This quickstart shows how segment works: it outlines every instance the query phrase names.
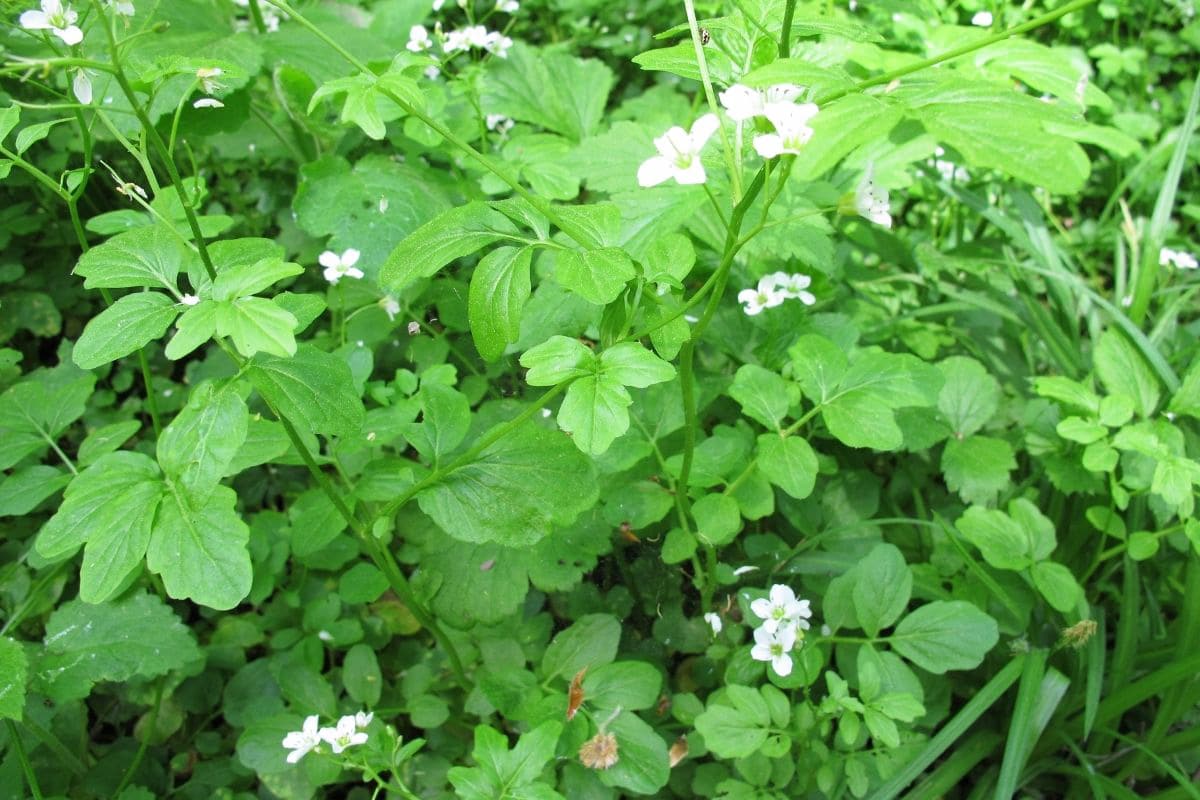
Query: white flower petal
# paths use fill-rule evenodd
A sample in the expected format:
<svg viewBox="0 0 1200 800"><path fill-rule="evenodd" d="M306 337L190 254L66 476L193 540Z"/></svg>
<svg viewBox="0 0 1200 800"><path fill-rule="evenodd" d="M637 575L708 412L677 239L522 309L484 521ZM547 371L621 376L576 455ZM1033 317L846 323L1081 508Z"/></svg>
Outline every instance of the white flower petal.
<svg viewBox="0 0 1200 800"><path fill-rule="evenodd" d="M706 183L706 174L701 161L697 155L688 166L682 169L675 168L674 176L677 182L684 185L694 185Z"/></svg>
<svg viewBox="0 0 1200 800"><path fill-rule="evenodd" d="M638 171L637 178L640 187L651 187L662 183L671 178L674 173L674 166L671 160L662 156L654 156L641 164Z"/></svg>
<svg viewBox="0 0 1200 800"><path fill-rule="evenodd" d="M697 119L692 125L690 133L692 152L697 153L702 150L707 141L720 127L720 120L715 114L709 113Z"/></svg>
<svg viewBox="0 0 1200 800"><path fill-rule="evenodd" d="M84 38L83 32L77 25L70 25L66 28L62 29L54 29L54 33L65 43L70 46L78 45Z"/></svg>
<svg viewBox="0 0 1200 800"><path fill-rule="evenodd" d="M783 153L783 141L781 137L775 134L763 134L755 137L753 141L754 150L764 159L768 159L777 157Z"/></svg>
<svg viewBox="0 0 1200 800"><path fill-rule="evenodd" d="M36 30L47 29L51 27L48 16L44 11L33 10L29 10L22 13L19 18L19 22L20 26L28 30Z"/></svg>
<svg viewBox="0 0 1200 800"><path fill-rule="evenodd" d="M356 264L360 257L360 252L356 249L351 248L344 251L341 255L340 262L343 267L351 267Z"/></svg>
<svg viewBox="0 0 1200 800"><path fill-rule="evenodd" d="M337 268L341 266L341 259L335 252L327 250L321 253L318 258L318 261L321 266L329 268Z"/></svg>

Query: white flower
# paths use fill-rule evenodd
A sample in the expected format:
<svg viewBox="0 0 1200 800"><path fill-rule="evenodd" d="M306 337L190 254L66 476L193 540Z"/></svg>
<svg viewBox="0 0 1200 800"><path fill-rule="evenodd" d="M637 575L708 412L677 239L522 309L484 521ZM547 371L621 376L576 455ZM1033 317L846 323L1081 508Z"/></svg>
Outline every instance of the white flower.
<svg viewBox="0 0 1200 800"><path fill-rule="evenodd" d="M891 228L892 220L887 189L880 188L873 180L873 165L868 165L861 181L858 185L855 192L855 208L858 214L875 223L887 228Z"/></svg>
<svg viewBox="0 0 1200 800"><path fill-rule="evenodd" d="M330 284L337 284L340 279L344 277L359 279L364 278L364 273L354 266L360 257L360 252L352 248L344 251L340 256L332 251L325 251L317 258L321 266L325 267L323 275Z"/></svg>
<svg viewBox="0 0 1200 800"><path fill-rule="evenodd" d="M183 305L190 306L195 306L200 302L200 298L196 295L192 294L185 294L180 297L180 301Z"/></svg>
<svg viewBox="0 0 1200 800"><path fill-rule="evenodd" d="M444 0L433 0L432 5L432 11L440 11L444 4Z"/></svg>
<svg viewBox="0 0 1200 800"><path fill-rule="evenodd" d="M216 98L206 97L197 100L193 103L193 107L197 109L206 108L223 108L225 104Z"/></svg>
<svg viewBox="0 0 1200 800"><path fill-rule="evenodd" d="M496 0L495 9L503 13L514 14L519 10L519 4L518 0Z"/></svg>
<svg viewBox="0 0 1200 800"><path fill-rule="evenodd" d="M733 120L741 122L765 114L768 107L775 104L790 105L803 89L793 84L775 84L764 91L755 89L739 84L735 84L719 94L720 102Z"/></svg>
<svg viewBox="0 0 1200 800"><path fill-rule="evenodd" d="M72 46L79 44L83 38L83 31L75 24L79 15L69 6L64 6L61 0L41 0L40 10L28 10L22 13L18 23L27 30L50 30L66 44Z"/></svg>
<svg viewBox="0 0 1200 800"><path fill-rule="evenodd" d="M439 67L431 65L425 69L423 74L430 80L436 79L440 75L440 71Z"/></svg>
<svg viewBox="0 0 1200 800"><path fill-rule="evenodd" d="M1182 251L1178 251L1164 247L1160 251L1159 262L1161 266L1172 265L1178 269L1197 269L1200 265L1194 255L1190 253Z"/></svg>
<svg viewBox="0 0 1200 800"><path fill-rule="evenodd" d="M705 182L706 176L699 154L708 140L720 125L717 115L709 113L696 120L691 126L690 133L677 126L671 128L662 136L655 139L654 143L659 155L654 156L642 163L637 174L638 184L643 187L655 186L671 178L682 184L701 184Z"/></svg>
<svg viewBox="0 0 1200 800"><path fill-rule="evenodd" d="M401 306L397 298L391 295L385 295L378 303L379 307L386 313L390 321L394 321L395 317L401 310Z"/></svg>
<svg viewBox="0 0 1200 800"><path fill-rule="evenodd" d="M760 289L765 281L770 281L776 291L783 295L785 299L799 299L803 304L811 306L816 302L815 296L806 290L811 284L811 277L800 273L790 274L780 271L770 275L760 281Z"/></svg>
<svg viewBox="0 0 1200 800"><path fill-rule="evenodd" d="M407 332L410 336L415 336L419 334L421 329L420 322L413 320L408 323L406 328Z"/></svg>
<svg viewBox="0 0 1200 800"><path fill-rule="evenodd" d="M73 94L80 103L86 105L90 105L93 98L93 90L91 80L86 70L82 68L78 68L75 72L72 84Z"/></svg>
<svg viewBox="0 0 1200 800"><path fill-rule="evenodd" d="M487 114L485 120L487 129L498 132L503 138L515 125L515 121L503 114Z"/></svg>
<svg viewBox="0 0 1200 800"><path fill-rule="evenodd" d="M488 33L485 43L481 46L499 58L507 58L507 52L514 44L513 40L509 37L504 35L498 31Z"/></svg>
<svg viewBox="0 0 1200 800"><path fill-rule="evenodd" d="M708 612L703 615L703 619L708 623L712 630L714 636L718 635L721 631L723 627L723 623L719 614L712 612Z"/></svg>
<svg viewBox="0 0 1200 800"><path fill-rule="evenodd" d="M419 24L411 26L409 36L409 40L406 46L409 51L416 53L429 49L434 44L428 32L424 26Z"/></svg>
<svg viewBox="0 0 1200 800"><path fill-rule="evenodd" d="M282 746L292 751L288 754L286 759L288 763L293 764L297 762L310 751L320 744L322 736L318 728L318 715L311 715L306 718L300 731L289 732L282 741Z"/></svg>
<svg viewBox="0 0 1200 800"><path fill-rule="evenodd" d="M136 11L133 3L129 0L108 0L106 4L113 12L119 15L131 17L135 15Z"/></svg>
<svg viewBox="0 0 1200 800"><path fill-rule="evenodd" d="M745 314L752 316L759 314L762 310L780 305L787 299L787 295L778 289L773 276L768 276L761 279L755 289L748 288L740 291L737 297L738 302L745 305Z"/></svg>
<svg viewBox="0 0 1200 800"><path fill-rule="evenodd" d="M373 719L373 712L356 712L355 717L355 723L358 728L365 728L370 724Z"/></svg>
<svg viewBox="0 0 1200 800"><path fill-rule="evenodd" d="M349 747L365 743L368 739L368 733L356 731L356 716L348 715L340 718L335 728L322 728L319 733L321 739L329 743L334 753L339 754Z"/></svg>
<svg viewBox="0 0 1200 800"><path fill-rule="evenodd" d="M196 76L200 81L202 90L206 94L213 94L224 86L215 79L223 74L223 70L218 67L205 67L197 69Z"/></svg>
<svg viewBox="0 0 1200 800"><path fill-rule="evenodd" d="M980 27L991 27L994 21L993 14L989 11L983 10L975 13L971 20L972 25Z"/></svg>
<svg viewBox="0 0 1200 800"><path fill-rule="evenodd" d="M771 635L784 628L793 629L797 626L806 630L810 627L807 619L812 617L809 600L798 600L790 587L782 584L776 584L771 587L768 598L760 598L751 602L751 611L763 620L762 629Z"/></svg>
<svg viewBox="0 0 1200 800"><path fill-rule="evenodd" d="M764 626L754 630L755 644L751 650L751 657L756 660L771 662L771 666L779 676L786 677L792 671L793 661L789 654L796 642L796 630L792 627L783 627L772 633Z"/></svg>
<svg viewBox="0 0 1200 800"><path fill-rule="evenodd" d="M811 139L813 132L808 123L818 112L818 105L811 103L799 104L769 104L764 112L775 128L775 134L762 134L755 137L753 144L756 151L764 158L773 158L785 153L799 154L801 147Z"/></svg>

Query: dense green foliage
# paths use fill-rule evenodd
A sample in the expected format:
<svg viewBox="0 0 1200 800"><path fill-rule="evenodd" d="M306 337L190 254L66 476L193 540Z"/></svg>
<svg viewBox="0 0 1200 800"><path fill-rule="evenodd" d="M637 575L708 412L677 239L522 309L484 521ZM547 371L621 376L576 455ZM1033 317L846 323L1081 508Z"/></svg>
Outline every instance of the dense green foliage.
<svg viewBox="0 0 1200 800"><path fill-rule="evenodd" d="M1200 301L1196 126L1200 29L1191 0L797 2L793 0L157 0L4 0L0 72L0 798L592 798L1200 797Z"/></svg>

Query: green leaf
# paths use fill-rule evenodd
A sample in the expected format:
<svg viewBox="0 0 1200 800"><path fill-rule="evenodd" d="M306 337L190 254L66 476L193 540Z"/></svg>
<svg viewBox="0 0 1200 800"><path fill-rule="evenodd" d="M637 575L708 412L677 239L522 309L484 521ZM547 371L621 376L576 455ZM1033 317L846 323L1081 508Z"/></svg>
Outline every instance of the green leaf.
<svg viewBox="0 0 1200 800"><path fill-rule="evenodd" d="M374 649L367 644L359 643L348 649L342 664L342 682L349 697L356 702L370 708L378 704L382 690L382 674Z"/></svg>
<svg viewBox="0 0 1200 800"><path fill-rule="evenodd" d="M152 510L162 490L159 471L155 462L143 454L126 451L118 451L100 457L93 465L82 471L68 486L62 503L57 512L41 529L36 544L37 552L44 558L57 560L68 556L94 536L131 537L140 520L143 511L148 507Z"/></svg>
<svg viewBox="0 0 1200 800"><path fill-rule="evenodd" d="M1070 112L1009 89L958 78L949 78L917 88L908 98L909 109L932 136L962 153L969 165L995 168L1016 178L1047 189L1056 194L1073 194L1082 187L1090 172L1090 164L1086 154L1078 144L1063 136L1050 133L1047 124L1072 121Z"/></svg>
<svg viewBox="0 0 1200 800"><path fill-rule="evenodd" d="M20 516L29 513L46 499L66 486L71 480L71 475L55 467L44 465L34 465L15 471L0 483L0 516Z"/></svg>
<svg viewBox="0 0 1200 800"><path fill-rule="evenodd" d="M770 732L771 721L768 706L758 691L749 687L733 684L725 687L724 697L718 702L711 702L706 710L695 719L695 728L704 738L705 746L714 754L721 758L742 758L757 752L767 740Z"/></svg>
<svg viewBox="0 0 1200 800"><path fill-rule="evenodd" d="M298 324L296 318L269 299L251 296L217 303L215 319L217 335L230 337L239 353L249 358L260 352L282 357L295 355L297 347L293 332Z"/></svg>
<svg viewBox="0 0 1200 800"><path fill-rule="evenodd" d="M14 105L10 105L0 110L0 143L12 131L19 122L20 116L20 108Z"/></svg>
<svg viewBox="0 0 1200 800"><path fill-rule="evenodd" d="M302 428L316 434L350 436L359 433L365 414L361 399L354 389L353 378L345 360L308 345L300 345L294 358L256 357L246 373L260 394L285 417Z"/></svg>
<svg viewBox="0 0 1200 800"><path fill-rule="evenodd" d="M441 577L441 585L433 599L432 608L439 619L457 628L468 629L477 624L489 625L498 623L516 611L528 593L528 549L510 549L491 542L477 544L460 541L435 533L427 547L422 562L422 569Z"/></svg>
<svg viewBox="0 0 1200 800"><path fill-rule="evenodd" d="M586 702L594 717L602 719L618 707L627 711L632 711L654 707L658 701L662 685L662 676L657 667L649 663L640 661L622 661L602 665L588 670L583 680L582 685Z"/></svg>
<svg viewBox="0 0 1200 800"><path fill-rule="evenodd" d="M570 626L556 635L547 647L541 662L541 673L544 684L558 677L568 681L582 668L593 669L612 662L615 658L621 635L621 623L614 617L607 614L589 614L581 617Z"/></svg>
<svg viewBox="0 0 1200 800"><path fill-rule="evenodd" d="M175 233L163 223L138 228L122 233L87 251L80 258L74 271L85 278L84 288L138 288L142 287L163 288L175 291L177 274L188 269L199 258L186 248Z"/></svg>
<svg viewBox="0 0 1200 800"><path fill-rule="evenodd" d="M1172 413L1189 416L1200 419L1200 361L1195 361L1184 377L1180 387L1172 397L1168 408Z"/></svg>
<svg viewBox="0 0 1200 800"><path fill-rule="evenodd" d="M520 358L519 363L528 370L525 381L533 386L551 386L568 379L584 376L596 370L596 355L578 340L565 336L557 335L526 351Z"/></svg>
<svg viewBox="0 0 1200 800"><path fill-rule="evenodd" d="M486 113L500 113L560 134L576 142L597 132L604 115L608 94L614 82L613 72L599 60L577 58L561 50L539 49L518 42L508 52L507 59L491 61L483 81L482 105Z"/></svg>
<svg viewBox="0 0 1200 800"><path fill-rule="evenodd" d="M688 40L679 42L672 46L645 51L635 56L632 61L646 71L662 71L695 81L701 81L701 76L693 43ZM732 83L733 64L728 56L720 50L714 48L705 50L706 63L710 74L715 82L727 84Z"/></svg>
<svg viewBox="0 0 1200 800"><path fill-rule="evenodd" d="M857 576L852 595L859 626L873 639L881 630L890 626L903 614L911 598L913 579L911 571L898 548L890 544L880 544L875 546L857 566Z"/></svg>
<svg viewBox="0 0 1200 800"><path fill-rule="evenodd" d="M559 409L557 420L561 429L571 434L573 442L582 452L598 455L605 453L615 439L625 433L630 423L627 409L633 403L630 394L617 380L606 374L584 376L574 381L569 387Z"/></svg>
<svg viewBox="0 0 1200 800"><path fill-rule="evenodd" d="M201 498L221 481L246 438L249 418L247 407L238 392L235 384L227 384L219 389L210 381L195 388L190 394L187 405L163 431L157 444L157 461L168 479L180 483L193 497Z"/></svg>
<svg viewBox="0 0 1200 800"><path fill-rule="evenodd" d="M1135 561L1144 561L1154 556L1160 548L1160 539L1152 533L1143 531L1133 532L1129 537L1127 547L1128 555Z"/></svg>
<svg viewBox="0 0 1200 800"><path fill-rule="evenodd" d="M998 627L994 619L970 603L959 601L935 601L921 607L901 620L888 640L892 647L902 656L922 668L934 674L943 674L948 671L972 669L980 664L999 639Z"/></svg>
<svg viewBox="0 0 1200 800"><path fill-rule="evenodd" d="M1083 591L1068 568L1052 561L1042 561L1032 566L1032 578L1037 589L1051 606L1062 613L1069 613L1076 608L1083 597Z"/></svg>
<svg viewBox="0 0 1200 800"><path fill-rule="evenodd" d="M938 408L954 433L960 439L970 436L980 430L995 414L999 407L1000 393L999 384L978 361L965 357L957 356L946 359L937 365L944 378L944 383L938 397Z"/></svg>
<svg viewBox="0 0 1200 800"><path fill-rule="evenodd" d="M519 427L483 450L475 461L452 472L435 485L417 495L419 506L449 535L465 542L494 542L515 547L532 545L551 533L556 527L568 525L594 504L598 495L591 463L565 436L528 423ZM571 492L563 493L564 486L573 487Z"/></svg>
<svg viewBox="0 0 1200 800"><path fill-rule="evenodd" d="M217 314L220 304L207 300L201 300L197 305L187 308L176 323L176 332L166 347L164 353L170 360L179 360L210 340L216 332Z"/></svg>
<svg viewBox="0 0 1200 800"><path fill-rule="evenodd" d="M142 292L124 296L89 321L72 352L74 363L84 369L94 369L136 351L148 343L162 337L180 312L172 297L156 292Z"/></svg>
<svg viewBox="0 0 1200 800"><path fill-rule="evenodd" d="M26 655L20 643L8 638L0 637L0 719L22 721L27 687L28 663ZM3 118L0 116L0 131L2 131Z"/></svg>
<svg viewBox="0 0 1200 800"><path fill-rule="evenodd" d="M278 257L268 257L252 263L240 263L220 270L212 286L212 299L219 301L233 300L258 293L279 281L303 273L304 269L298 264L287 262Z"/></svg>
<svg viewBox="0 0 1200 800"><path fill-rule="evenodd" d="M452 767L446 775L456 790L456 796L465 800L562 800L562 796L545 785L534 783L554 756L556 744L563 726L558 722L548 721L522 735L514 748L509 752L507 736L485 725L476 726L474 733L474 747L472 755L477 767Z"/></svg>
<svg viewBox="0 0 1200 800"><path fill-rule="evenodd" d="M101 456L120 448L126 441L140 430L142 426L141 422L135 419L114 423L97 428L89 433L87 437L80 446L77 458L77 466L88 466L93 463Z"/></svg>
<svg viewBox="0 0 1200 800"><path fill-rule="evenodd" d="M1020 524L1002 511L973 506L965 511L955 524L965 537L979 549L987 562L998 569L1021 570L1033 564L1029 538Z"/></svg>
<svg viewBox="0 0 1200 800"><path fill-rule="evenodd" d="M630 258L622 249L615 247L606 247L597 249L559 251L556 263L555 279L563 287L595 304L606 305L616 299L629 281L636 277L636 271Z"/></svg>
<svg viewBox="0 0 1200 800"><path fill-rule="evenodd" d="M757 467L770 482L778 486L791 497L800 500L809 496L813 491L818 470L817 456L807 441L797 435L782 437L776 434L768 433L757 437Z"/></svg>
<svg viewBox="0 0 1200 800"><path fill-rule="evenodd" d="M428 461L436 461L450 452L461 443L468 431L471 419L470 404L466 396L451 387L426 381L422 385L419 393L423 417L421 423L413 423L405 426L405 437Z"/></svg>
<svg viewBox="0 0 1200 800"><path fill-rule="evenodd" d="M388 92L397 96L409 107L424 107L423 97L415 81L401 74L398 68L399 60L382 75L361 72L352 76L334 79L322 84L313 94L308 107L309 114L324 97L346 94L340 115L340 121L356 124L370 139L382 140L386 134L385 118L396 119L401 115L399 106L387 96Z"/></svg>
<svg viewBox="0 0 1200 800"><path fill-rule="evenodd" d="M508 345L516 341L520 333L521 312L531 293L530 268L533 251L532 247L497 247L482 258L472 274L468 299L468 311L472 337L478 351L485 360L492 361L500 357Z"/></svg>
<svg viewBox="0 0 1200 800"><path fill-rule="evenodd" d="M1104 386L1110 393L1123 395L1133 401L1136 412L1143 418L1148 418L1154 413L1160 398L1159 384L1154 372L1124 335L1115 330L1111 329L1104 332L1096 344L1093 356L1097 375Z"/></svg>
<svg viewBox="0 0 1200 800"><path fill-rule="evenodd" d="M161 576L168 595L176 599L191 599L198 604L219 610L231 609L243 600L249 592L252 579L252 569L248 550L249 530L235 511L236 493L227 487L217 486L201 504L180 487L172 489L164 499L155 523L147 552L147 566Z"/></svg>
<svg viewBox="0 0 1200 800"><path fill-rule="evenodd" d="M743 413L760 423L770 430L779 430L783 419L787 417L790 406L799 402L799 392L797 387L785 380L776 373L753 364L746 364L739 368L729 391L729 395L741 405Z"/></svg>
<svg viewBox="0 0 1200 800"><path fill-rule="evenodd" d="M650 796L655 794L667 784L671 771L667 745L663 737L639 717L631 713L621 713L607 729L616 739L618 747L618 759L616 764L598 773L604 785L625 789L634 794Z"/></svg>
<svg viewBox="0 0 1200 800"><path fill-rule="evenodd" d="M819 113L811 121L813 136L797 156L793 169L798 176L808 179L819 179L847 155L860 146L886 141L889 134L901 119L902 109L888 100L859 93L851 93L821 107Z"/></svg>
<svg viewBox="0 0 1200 800"><path fill-rule="evenodd" d="M415 279L431 277L455 259L470 255L506 235L518 234L517 230L507 217L481 202L472 203L445 211L410 234L391 252L383 266L380 275L381 286L397 294Z"/></svg>
<svg viewBox="0 0 1200 800"><path fill-rule="evenodd" d="M49 695L60 702L87 697L94 683L101 681L124 682L134 677L151 678L169 673L201 658L202 654L191 634L171 608L155 595L136 593L119 601L97 605L68 601L53 612L46 624L43 655L35 664L35 679L44 684Z"/></svg>
<svg viewBox="0 0 1200 800"><path fill-rule="evenodd" d="M1011 446L1007 441L981 436L973 436L961 441L955 438L948 439L943 453L941 464L947 487L956 492L967 502L984 504L994 502L998 494L1009 485L1011 471L1017 468L1015 455Z"/></svg>
<svg viewBox="0 0 1200 800"><path fill-rule="evenodd" d="M692 509L697 525L697 534L712 545L722 545L732 541L742 527L741 514L736 500L732 497L721 494L707 494L693 504Z"/></svg>
<svg viewBox="0 0 1200 800"><path fill-rule="evenodd" d="M641 345L635 342L623 342L612 346L602 352L599 359L601 373L616 380L622 385L643 388L671 380L675 375L675 368L669 363L663 360Z"/></svg>

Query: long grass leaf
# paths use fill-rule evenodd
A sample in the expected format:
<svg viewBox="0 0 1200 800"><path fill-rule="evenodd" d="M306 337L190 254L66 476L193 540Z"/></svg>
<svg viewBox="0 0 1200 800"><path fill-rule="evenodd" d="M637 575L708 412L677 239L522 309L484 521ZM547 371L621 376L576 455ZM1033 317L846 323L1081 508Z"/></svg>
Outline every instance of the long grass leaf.
<svg viewBox="0 0 1200 800"><path fill-rule="evenodd" d="M995 800L1008 800L1015 794L1026 759L1034 744L1034 714L1049 652L1045 650L1034 650L1026 656L1008 732L994 796Z"/></svg>

